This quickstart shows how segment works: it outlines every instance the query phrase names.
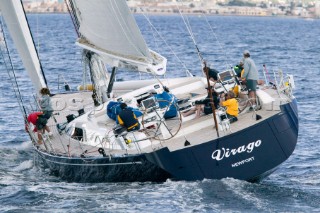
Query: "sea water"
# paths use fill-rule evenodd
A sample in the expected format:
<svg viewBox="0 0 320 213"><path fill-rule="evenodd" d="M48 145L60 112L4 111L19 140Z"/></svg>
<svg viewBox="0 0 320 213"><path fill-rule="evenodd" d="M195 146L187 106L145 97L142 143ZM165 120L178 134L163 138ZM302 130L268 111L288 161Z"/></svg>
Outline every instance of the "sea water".
<svg viewBox="0 0 320 213"><path fill-rule="evenodd" d="M192 36L188 33L181 16L148 16L153 27L149 25L145 17L137 15L136 19L150 48L161 53L168 58L168 66L167 77L185 76L187 68L192 75L201 76L201 65L195 45L199 48L201 55L210 66L221 71L237 64L241 60L243 50L248 49L259 70L261 79L263 78L262 67L265 63L269 74L280 69L289 74L293 74L296 86L295 95L299 104L299 137L297 146L292 156L271 175L260 183L253 183L232 179L195 181L191 182L168 180L162 183L68 183L51 174L49 170L39 168L34 165L32 148L30 140L24 129L23 117L16 100L12 85L16 82L11 82L2 62L0 68L0 161L0 212L7 212L259 212L320 212L320 150L319 129L320 51L320 20L311 20L270 17L189 16L185 17L191 28ZM82 81L82 52L75 44L76 34L68 14L55 14L39 15L35 14L28 16L34 39L50 89L55 92L67 82L74 90ZM20 60L11 44L10 46L19 86L23 97L31 102L34 98L29 80L24 71ZM117 80L126 80L137 77L135 73L120 71ZM165 43L158 35L165 39ZM60 85L56 84L59 78Z"/></svg>

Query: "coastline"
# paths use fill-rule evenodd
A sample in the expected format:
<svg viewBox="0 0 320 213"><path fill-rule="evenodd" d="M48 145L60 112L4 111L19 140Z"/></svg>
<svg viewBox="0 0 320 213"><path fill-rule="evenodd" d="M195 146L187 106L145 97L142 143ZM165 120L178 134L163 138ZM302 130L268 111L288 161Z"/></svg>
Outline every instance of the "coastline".
<svg viewBox="0 0 320 213"><path fill-rule="evenodd" d="M305 17L289 15L251 15L231 14L222 14L204 13L185 13L182 15L191 16L199 16L203 15L212 16L219 16L224 17L222 16L239 17L268 17L273 18L271 17L278 18L299 19L314 20L320 19L320 18L314 17ZM163 12L155 12L141 13L135 12L132 14L137 15L141 15L145 14L153 16L178 16L181 15L177 13ZM26 14L36 14L40 15L57 14L65 14L69 15L68 12L26 12Z"/></svg>
<svg viewBox="0 0 320 213"><path fill-rule="evenodd" d="M290 4L283 2L276 2L272 4L254 2L250 0L241 4L238 2L221 3L213 1L207 1L185 0L179 1L151 0L142 1L138 0L127 0L127 4L130 10L134 14L138 14L143 13L151 15L172 15L181 13L184 15L202 15L204 14L210 16L224 16L269 17L287 17L292 18L315 19L320 19L320 1L306 3L302 4L294 3ZM53 1L45 0L40 2L26 1L23 4L26 13L38 13L40 14L55 13L61 14L69 12L68 5L63 1Z"/></svg>

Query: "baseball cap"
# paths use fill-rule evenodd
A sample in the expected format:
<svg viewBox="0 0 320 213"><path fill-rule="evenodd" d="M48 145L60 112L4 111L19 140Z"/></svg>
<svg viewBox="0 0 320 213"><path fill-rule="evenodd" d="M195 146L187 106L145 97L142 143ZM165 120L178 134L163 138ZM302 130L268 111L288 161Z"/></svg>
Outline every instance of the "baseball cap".
<svg viewBox="0 0 320 213"><path fill-rule="evenodd" d="M244 50L243 54L246 55L246 54L250 54L251 53L247 50Z"/></svg>

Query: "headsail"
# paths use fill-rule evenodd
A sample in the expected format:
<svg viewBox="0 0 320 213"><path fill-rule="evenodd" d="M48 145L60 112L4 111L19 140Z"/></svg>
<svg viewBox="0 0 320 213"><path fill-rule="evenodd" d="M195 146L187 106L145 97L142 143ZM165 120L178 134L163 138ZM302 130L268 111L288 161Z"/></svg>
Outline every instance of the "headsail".
<svg viewBox="0 0 320 213"><path fill-rule="evenodd" d="M86 49L94 52L100 55L107 64L117 67L123 67L133 70L145 72L151 72L160 75L164 74L166 70L166 58L151 50L149 50L130 10L127 5L126 0L71 0L73 12L77 19L79 26L80 37L77 42L78 45Z"/></svg>
<svg viewBox="0 0 320 213"><path fill-rule="evenodd" d="M20 0L1 0L0 7L1 13L5 20L8 29L17 49L25 68L27 71L36 90L37 91L44 87L46 87L46 83L42 72L39 60L33 41L27 21L25 15L22 5Z"/></svg>

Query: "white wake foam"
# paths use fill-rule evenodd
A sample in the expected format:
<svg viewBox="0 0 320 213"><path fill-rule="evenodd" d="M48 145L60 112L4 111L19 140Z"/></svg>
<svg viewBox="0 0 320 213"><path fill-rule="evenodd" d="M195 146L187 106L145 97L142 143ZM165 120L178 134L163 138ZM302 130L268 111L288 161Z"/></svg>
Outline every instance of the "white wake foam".
<svg viewBox="0 0 320 213"><path fill-rule="evenodd" d="M27 170L33 167L33 160L28 160L21 163L21 164L16 167L15 167L11 170L17 172Z"/></svg>

